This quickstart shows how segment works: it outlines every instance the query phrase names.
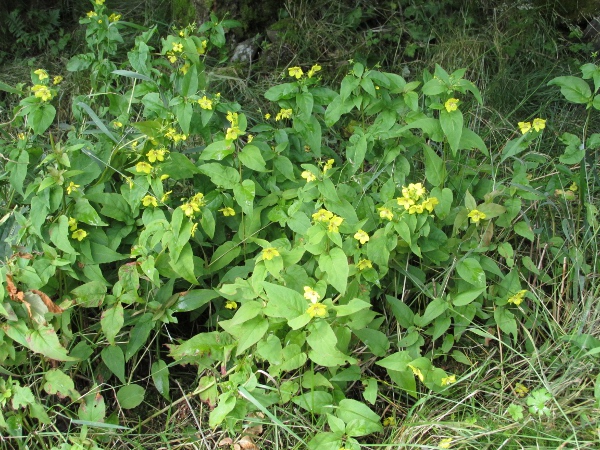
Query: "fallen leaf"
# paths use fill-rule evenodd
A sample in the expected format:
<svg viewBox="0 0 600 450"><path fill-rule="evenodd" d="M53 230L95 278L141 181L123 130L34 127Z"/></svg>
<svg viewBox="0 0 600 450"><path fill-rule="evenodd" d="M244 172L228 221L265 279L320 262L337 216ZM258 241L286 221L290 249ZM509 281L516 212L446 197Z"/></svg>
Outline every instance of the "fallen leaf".
<svg viewBox="0 0 600 450"><path fill-rule="evenodd" d="M62 308L55 304L49 296L43 292L38 290L32 289L31 288L30 292L37 294L42 300L50 312L57 314L59 314L63 312Z"/></svg>
<svg viewBox="0 0 600 450"><path fill-rule="evenodd" d="M18 291L13 281L12 276L13 275L7 274L6 273L7 290L11 299L14 301L16 300L16 295Z"/></svg>
<svg viewBox="0 0 600 450"><path fill-rule="evenodd" d="M258 450L258 448L250 436L246 435L239 440L237 444L239 445L241 449L246 450Z"/></svg>
<svg viewBox="0 0 600 450"><path fill-rule="evenodd" d="M222 439L217 445L220 447L229 446L233 445L233 440L230 438L229 437Z"/></svg>

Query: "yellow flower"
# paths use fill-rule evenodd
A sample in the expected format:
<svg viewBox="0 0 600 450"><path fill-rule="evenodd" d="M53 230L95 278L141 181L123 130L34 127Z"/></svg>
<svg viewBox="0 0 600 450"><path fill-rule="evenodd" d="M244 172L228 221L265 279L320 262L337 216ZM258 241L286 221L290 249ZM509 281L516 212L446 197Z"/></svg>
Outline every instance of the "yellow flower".
<svg viewBox="0 0 600 450"><path fill-rule="evenodd" d="M335 161L334 159L328 159L326 163L323 168L323 172L324 174L333 167L333 165Z"/></svg>
<svg viewBox="0 0 600 450"><path fill-rule="evenodd" d="M519 397L524 397L529 391L529 389L527 387L520 383L516 383L514 390L516 395Z"/></svg>
<svg viewBox="0 0 600 450"><path fill-rule="evenodd" d="M372 263L370 260L366 259L362 259L357 263L356 268L360 271L364 270L368 268L372 268Z"/></svg>
<svg viewBox="0 0 600 450"><path fill-rule="evenodd" d="M212 110L213 102L205 96L202 97L202 98L198 100L198 102L201 108L207 110Z"/></svg>
<svg viewBox="0 0 600 450"><path fill-rule="evenodd" d="M113 126L117 127L115 128L119 128L123 127L123 124L119 121L115 121L117 120L113 121Z"/></svg>
<svg viewBox="0 0 600 450"><path fill-rule="evenodd" d="M186 216L189 217L193 217L194 213L195 212L199 212L200 210L198 204L194 202L189 202L182 204L180 207L183 211Z"/></svg>
<svg viewBox="0 0 600 450"><path fill-rule="evenodd" d="M226 129L226 135L225 139L228 140L236 140L241 133L241 131L236 125L235 127L231 127Z"/></svg>
<svg viewBox="0 0 600 450"><path fill-rule="evenodd" d="M185 63L184 65L179 68L179 70L181 73L185 75L189 69L190 68L190 64L189 63Z"/></svg>
<svg viewBox="0 0 600 450"><path fill-rule="evenodd" d="M319 72L322 68L320 65L316 64L312 66L307 75L309 79L313 77L315 73Z"/></svg>
<svg viewBox="0 0 600 450"><path fill-rule="evenodd" d="M81 241L87 236L88 233L84 230L79 229L73 232L71 237L74 239L78 239L76 240Z"/></svg>
<svg viewBox="0 0 600 450"><path fill-rule="evenodd" d="M183 46L181 43L173 42L172 45L172 50L177 53L179 53L183 51Z"/></svg>
<svg viewBox="0 0 600 450"><path fill-rule="evenodd" d="M160 199L161 204L162 203L166 202L169 198L169 194L170 196L173 191L167 191L169 192L165 192Z"/></svg>
<svg viewBox="0 0 600 450"><path fill-rule="evenodd" d="M410 364L406 365L411 369L414 375L418 377L418 378L422 383L424 380L424 376L419 368L415 367Z"/></svg>
<svg viewBox="0 0 600 450"><path fill-rule="evenodd" d="M430 213L432 213L435 206L439 204L439 200L435 197L430 197L422 203L423 208L427 210Z"/></svg>
<svg viewBox="0 0 600 450"><path fill-rule="evenodd" d="M250 134L247 137L247 142L248 144L252 142L254 138L254 135Z"/></svg>
<svg viewBox="0 0 600 450"><path fill-rule="evenodd" d="M541 130L545 128L546 119L537 118L533 120L532 126L535 130L539 132Z"/></svg>
<svg viewBox="0 0 600 450"><path fill-rule="evenodd" d="M231 216L235 216L235 211L233 208L229 207L225 207L219 210L220 211L221 211L225 217Z"/></svg>
<svg viewBox="0 0 600 450"><path fill-rule="evenodd" d="M525 296L528 291L526 290L521 290L507 300L507 302L515 305L516 306L520 305L524 299Z"/></svg>
<svg viewBox="0 0 600 450"><path fill-rule="evenodd" d="M390 221L393 220L393 212L389 209L384 207L380 207L379 209L378 207L380 218L390 220Z"/></svg>
<svg viewBox="0 0 600 450"><path fill-rule="evenodd" d="M177 61L177 56L175 55L171 52L167 52L167 57L169 61L173 64Z"/></svg>
<svg viewBox="0 0 600 450"><path fill-rule="evenodd" d="M477 223L481 220L485 219L486 218L486 214L477 210L478 209L473 209L475 210L471 210L468 214L468 217L471 219L472 223Z"/></svg>
<svg viewBox="0 0 600 450"><path fill-rule="evenodd" d="M313 220L316 222L327 222L333 217L333 213L330 212L325 209L320 209L320 210L312 215Z"/></svg>
<svg viewBox="0 0 600 450"><path fill-rule="evenodd" d="M327 306L321 303L312 303L305 312L312 318L317 317L325 317L327 314Z"/></svg>
<svg viewBox="0 0 600 450"><path fill-rule="evenodd" d="M68 220L68 224L70 231L73 231L77 230L78 226L78 221L74 218L70 217Z"/></svg>
<svg viewBox="0 0 600 450"><path fill-rule="evenodd" d="M152 164L156 161L164 161L164 159L165 155L170 152L165 148L161 148L159 149L154 149L149 151L146 155L148 159Z"/></svg>
<svg viewBox="0 0 600 450"><path fill-rule="evenodd" d="M369 236L366 232L361 229L356 233L355 232L354 238L364 245L365 243L369 241Z"/></svg>
<svg viewBox="0 0 600 450"><path fill-rule="evenodd" d="M196 49L198 53L198 54L202 55L206 52L207 44L208 46L208 42L207 40L203 40L201 44L201 47L198 48L198 46Z"/></svg>
<svg viewBox="0 0 600 450"><path fill-rule="evenodd" d="M239 120L238 113L228 111L226 117L226 118L232 125L233 126L237 126L239 122Z"/></svg>
<svg viewBox="0 0 600 450"><path fill-rule="evenodd" d="M192 227L190 232L192 237L194 237L198 227L198 223L194 223Z"/></svg>
<svg viewBox="0 0 600 450"><path fill-rule="evenodd" d="M313 303L317 303L320 298L320 295L314 290L308 286L304 286L304 298L305 298Z"/></svg>
<svg viewBox="0 0 600 450"><path fill-rule="evenodd" d="M152 166L149 163L145 162L140 162L136 164L136 172L150 174L152 170Z"/></svg>
<svg viewBox="0 0 600 450"><path fill-rule="evenodd" d="M402 191L403 197L417 201L426 194L426 190L422 184L423 183L410 183L407 187L403 185Z"/></svg>
<svg viewBox="0 0 600 450"><path fill-rule="evenodd" d="M169 178L171 176L168 174L164 174L160 176L160 180L163 181Z"/></svg>
<svg viewBox="0 0 600 450"><path fill-rule="evenodd" d="M262 258L265 260L271 260L275 257L280 255L276 248L271 247L269 248L263 249L262 254Z"/></svg>
<svg viewBox="0 0 600 450"><path fill-rule="evenodd" d="M96 5L103 5L105 1L106 0L95 0Z"/></svg>
<svg viewBox="0 0 600 450"><path fill-rule="evenodd" d="M568 189L573 192L576 192L578 190L578 186L576 182L575 183L574 181Z"/></svg>
<svg viewBox="0 0 600 450"><path fill-rule="evenodd" d="M530 122L518 122L518 126L520 130L523 135L530 131L532 127Z"/></svg>
<svg viewBox="0 0 600 450"><path fill-rule="evenodd" d="M97 24L102 24L103 22L102 18L101 20L100 18L97 22L99 23Z"/></svg>
<svg viewBox="0 0 600 450"><path fill-rule="evenodd" d="M59 75L58 75L53 78L53 85L57 85L61 83L63 81L63 77Z"/></svg>
<svg viewBox="0 0 600 450"><path fill-rule="evenodd" d="M23 133L18 133L18 139L21 140L26 140L27 138L25 134Z"/></svg>
<svg viewBox="0 0 600 450"><path fill-rule="evenodd" d="M456 383L456 377L455 375L451 375L447 377L443 377L441 380L441 386L446 386L451 384Z"/></svg>
<svg viewBox="0 0 600 450"><path fill-rule="evenodd" d="M225 308L228 309L233 310L237 309L238 306L236 302L234 301L228 300L225 304Z"/></svg>
<svg viewBox="0 0 600 450"><path fill-rule="evenodd" d="M449 449L453 440L452 438L447 438L440 440L440 442L438 443L438 447L442 449Z"/></svg>
<svg viewBox="0 0 600 450"><path fill-rule="evenodd" d="M86 13L86 14L88 18L96 17L97 15L98 14L94 11L90 11Z"/></svg>
<svg viewBox="0 0 600 450"><path fill-rule="evenodd" d="M315 181L317 178L314 174L307 170L302 172L301 177L305 179L307 183L313 181Z"/></svg>
<svg viewBox="0 0 600 450"><path fill-rule="evenodd" d="M419 214L423 213L424 208L422 203L417 205L414 205L410 206L408 210L409 214L415 214L415 213Z"/></svg>
<svg viewBox="0 0 600 450"><path fill-rule="evenodd" d="M275 120L277 121L282 120L287 118L291 118L293 112L292 109L284 109L282 108L276 116Z"/></svg>
<svg viewBox="0 0 600 450"><path fill-rule="evenodd" d="M336 215L334 215L330 218L328 226L328 231L333 232L338 232L339 227L342 223L344 219L343 218Z"/></svg>
<svg viewBox="0 0 600 450"><path fill-rule="evenodd" d="M150 195L146 195L146 196L142 198L142 203L144 207L153 206L153 207L157 207L158 205L157 200L154 196Z"/></svg>
<svg viewBox="0 0 600 450"><path fill-rule="evenodd" d="M206 202L204 198L204 194L202 193L198 193L191 197L189 201L199 207L202 206L203 206L207 203Z"/></svg>
<svg viewBox="0 0 600 450"><path fill-rule="evenodd" d="M458 104L459 100L455 98L450 98L445 102L444 106L448 113L456 110L458 109Z"/></svg>
<svg viewBox="0 0 600 450"><path fill-rule="evenodd" d="M271 114L270 113L266 113L264 116L265 119L268 120L271 118Z"/></svg>
<svg viewBox="0 0 600 450"><path fill-rule="evenodd" d="M392 426L396 425L396 418L392 416L389 416L384 419L382 423L384 427Z"/></svg>
<svg viewBox="0 0 600 450"><path fill-rule="evenodd" d="M66 189L68 194L70 195L72 192L77 191L77 189L81 186L76 184L72 181L71 181L67 187Z"/></svg>
<svg viewBox="0 0 600 450"><path fill-rule="evenodd" d="M34 93L35 97L39 98L43 101L47 101L51 99L52 97L52 93L48 87L44 85L35 85L31 88Z"/></svg>
<svg viewBox="0 0 600 450"><path fill-rule="evenodd" d="M297 79L299 79L302 77L303 73L302 69L301 68L296 66L297 67L292 67L288 69L289 76L294 77Z"/></svg>
<svg viewBox="0 0 600 450"><path fill-rule="evenodd" d="M398 197L397 200L397 202L399 206L403 206L405 210L408 210L413 204L414 206L414 200L410 198L404 197Z"/></svg>
<svg viewBox="0 0 600 450"><path fill-rule="evenodd" d="M116 22L120 20L121 16L121 14L117 14L113 13L109 16L109 21L112 22Z"/></svg>

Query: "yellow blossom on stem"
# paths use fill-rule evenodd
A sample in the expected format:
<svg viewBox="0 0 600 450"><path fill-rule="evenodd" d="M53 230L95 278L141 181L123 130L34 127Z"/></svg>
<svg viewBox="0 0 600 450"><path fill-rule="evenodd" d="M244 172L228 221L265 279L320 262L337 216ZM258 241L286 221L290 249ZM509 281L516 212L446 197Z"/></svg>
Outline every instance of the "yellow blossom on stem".
<svg viewBox="0 0 600 450"><path fill-rule="evenodd" d="M88 18L92 18L97 16L97 13L94 11L90 11L86 13L86 15Z"/></svg>
<svg viewBox="0 0 600 450"><path fill-rule="evenodd" d="M250 134L247 137L247 142L248 144L252 142L254 138L254 135Z"/></svg>
<svg viewBox="0 0 600 450"><path fill-rule="evenodd" d="M169 191L165 193L164 193L161 198L161 202L164 203L168 200L169 197L172 192L173 191Z"/></svg>
<svg viewBox="0 0 600 450"><path fill-rule="evenodd" d="M316 222L327 222L333 217L333 213L330 212L325 209L320 209L320 210L312 215L313 220Z"/></svg>
<svg viewBox="0 0 600 450"><path fill-rule="evenodd" d="M105 0L95 0L95 4L98 5L103 5L105 2Z"/></svg>
<svg viewBox="0 0 600 450"><path fill-rule="evenodd" d="M338 232L340 226L344 220L343 218L336 215L333 215L329 221L328 226L328 231L333 232Z"/></svg>
<svg viewBox="0 0 600 450"><path fill-rule="evenodd" d="M435 197L429 197L427 200L423 201L422 205L424 209L425 209L430 213L432 213L435 206L439 204L439 200Z"/></svg>
<svg viewBox="0 0 600 450"><path fill-rule="evenodd" d="M34 71L34 74L38 75L38 77L40 81L49 78L48 73L43 69L38 69Z"/></svg>
<svg viewBox="0 0 600 450"><path fill-rule="evenodd" d="M513 304L516 306L520 305L524 299L526 294L529 291L525 290L521 290L507 300L508 303Z"/></svg>
<svg viewBox="0 0 600 450"><path fill-rule="evenodd" d="M187 202L189 203L185 203L180 206L184 213L187 217L193 217L194 213L200 211L198 204L194 202Z"/></svg>
<svg viewBox="0 0 600 450"><path fill-rule="evenodd" d="M143 161L136 164L136 172L150 174L152 170L152 166L148 163Z"/></svg>
<svg viewBox="0 0 600 450"><path fill-rule="evenodd" d="M52 93L48 87L44 85L34 85L32 88L32 93L33 91L36 98L40 98L43 102L50 100L52 97Z"/></svg>
<svg viewBox="0 0 600 450"><path fill-rule="evenodd" d="M278 121L288 118L291 118L293 111L292 109L284 109L282 108L276 116L275 120Z"/></svg>
<svg viewBox="0 0 600 450"><path fill-rule="evenodd" d="M112 13L109 17L109 21L112 22L116 22L120 20L121 18L121 14Z"/></svg>
<svg viewBox="0 0 600 450"><path fill-rule="evenodd" d="M197 222L193 224L191 229L190 232L191 236L194 237L198 227L198 223Z"/></svg>
<svg viewBox="0 0 600 450"><path fill-rule="evenodd" d="M317 317L325 317L327 314L327 306L322 303L312 303L305 312L312 318Z"/></svg>
<svg viewBox="0 0 600 450"><path fill-rule="evenodd" d="M158 205L157 200L154 196L150 195L146 195L146 196L142 198L142 203L144 207L153 206L153 207L157 207Z"/></svg>
<svg viewBox="0 0 600 450"><path fill-rule="evenodd" d="M227 127L225 139L228 140L236 140L241 133L241 130L236 126L228 128Z"/></svg>
<svg viewBox="0 0 600 450"><path fill-rule="evenodd" d="M323 168L323 173L325 174L328 170L332 169L333 165L335 162L335 160L333 159L328 159Z"/></svg>
<svg viewBox="0 0 600 450"><path fill-rule="evenodd" d="M73 232L71 236L73 239L77 239L78 241L82 241L88 234L85 230L79 229Z"/></svg>
<svg viewBox="0 0 600 450"><path fill-rule="evenodd" d="M405 210L407 210L416 202L412 199L407 197L402 196L404 197L399 197L397 198L397 202L399 206L403 206Z"/></svg>
<svg viewBox="0 0 600 450"><path fill-rule="evenodd" d="M270 247L271 248L267 248L263 249L262 254L262 258L265 260L271 260L275 257L280 255L276 248Z"/></svg>
<svg viewBox="0 0 600 450"><path fill-rule="evenodd" d="M539 132L540 131L545 128L546 119L545 121L545 119L537 118L533 120L532 126L534 129L534 130Z"/></svg>
<svg viewBox="0 0 600 450"><path fill-rule="evenodd" d="M179 68L179 71L184 75L186 75L188 70L189 70L190 66L190 64L189 63L185 63L184 65Z"/></svg>
<svg viewBox="0 0 600 450"><path fill-rule="evenodd" d="M177 53L179 53L183 51L183 46L181 43L173 42L172 45L172 50Z"/></svg>
<svg viewBox="0 0 600 450"><path fill-rule="evenodd" d="M441 386L446 386L451 384L456 383L456 376L454 375L450 375L446 377L443 377L441 380Z"/></svg>
<svg viewBox="0 0 600 450"><path fill-rule="evenodd" d="M264 116L265 119L268 120L271 118L271 114L270 113L266 113Z"/></svg>
<svg viewBox="0 0 600 450"><path fill-rule="evenodd" d="M171 176L168 174L164 174L160 176L160 180L163 181L169 178Z"/></svg>
<svg viewBox="0 0 600 450"><path fill-rule="evenodd" d="M177 56L175 55L171 52L167 52L167 57L170 62L170 63L174 64L177 60Z"/></svg>
<svg viewBox="0 0 600 450"><path fill-rule="evenodd" d="M423 209L423 204L418 204L410 206L408 210L409 214L419 214L423 213L424 207Z"/></svg>
<svg viewBox="0 0 600 450"><path fill-rule="evenodd" d="M477 223L481 220L483 220L486 218L486 214L476 209L472 209L468 214L469 219L470 218L473 223Z"/></svg>
<svg viewBox="0 0 600 450"><path fill-rule="evenodd" d="M366 232L361 229L357 232L355 233L354 238L360 242L363 245L367 242L369 241L369 236Z"/></svg>
<svg viewBox="0 0 600 450"><path fill-rule="evenodd" d="M520 130L523 135L530 131L532 127L530 122L518 122L518 126Z"/></svg>
<svg viewBox="0 0 600 450"><path fill-rule="evenodd" d="M299 79L302 77L303 73L302 69L300 67L296 66L297 67L292 67L288 69L289 76L294 77L297 79Z"/></svg>
<svg viewBox="0 0 600 450"><path fill-rule="evenodd" d="M576 192L578 190L578 186L576 182L573 182L569 187L568 189L573 192Z"/></svg>
<svg viewBox="0 0 600 450"><path fill-rule="evenodd" d="M372 263L370 260L366 259L362 259L356 264L356 268L360 271L370 268L372 268Z"/></svg>
<svg viewBox="0 0 600 450"><path fill-rule="evenodd" d="M61 83L63 81L63 77L59 75L58 75L53 78L53 85L57 85Z"/></svg>
<svg viewBox="0 0 600 450"><path fill-rule="evenodd" d="M201 108L207 110L212 110L213 104L212 100L209 99L205 96L202 97L202 98L198 100L198 102Z"/></svg>
<svg viewBox="0 0 600 450"><path fill-rule="evenodd" d="M222 212L225 217L231 216L235 216L235 211L233 208L229 207L225 207L221 209L218 211Z"/></svg>
<svg viewBox="0 0 600 450"><path fill-rule="evenodd" d="M165 155L170 152L165 148L162 148L158 149L154 149L149 151L146 155L146 156L151 163L153 163L156 161L164 161Z"/></svg>
<svg viewBox="0 0 600 450"><path fill-rule="evenodd" d="M302 172L301 177L305 179L307 183L313 181L315 181L317 178L313 173L307 170Z"/></svg>
<svg viewBox="0 0 600 450"><path fill-rule="evenodd" d="M319 72L322 68L320 65L316 64L314 65L313 65L307 74L308 78L312 78L313 77L315 73Z"/></svg>
<svg viewBox="0 0 600 450"><path fill-rule="evenodd" d="M447 112L449 112L449 113L458 109L458 106L459 100L455 98L450 98L445 102L444 106Z"/></svg>
<svg viewBox="0 0 600 450"><path fill-rule="evenodd" d="M237 309L238 306L236 302L234 301L228 300L225 304L225 308L228 309L233 310Z"/></svg>
<svg viewBox="0 0 600 450"><path fill-rule="evenodd" d="M308 286L304 286L304 298L305 298L313 303L317 303L320 298L320 295L314 290L312 288Z"/></svg>
<svg viewBox="0 0 600 450"><path fill-rule="evenodd" d="M396 425L396 418L392 416L389 416L384 419L382 423L384 427L387 427Z"/></svg>
<svg viewBox="0 0 600 450"><path fill-rule="evenodd" d="M114 122L113 120L113 126L117 127L115 128L119 128L123 127L123 124L119 121L115 120Z"/></svg>
<svg viewBox="0 0 600 450"><path fill-rule="evenodd" d="M393 212L388 208L383 207L379 207L378 209L380 218L390 220L390 221L393 220Z"/></svg>
<svg viewBox="0 0 600 450"><path fill-rule="evenodd" d="M524 397L529 391L529 389L521 383L516 383L514 390L516 395L519 397Z"/></svg>
<svg viewBox="0 0 600 450"><path fill-rule="evenodd" d="M71 217L69 217L68 222L68 224L70 231L74 231L77 230L78 226L78 222L75 218Z"/></svg>
<svg viewBox="0 0 600 450"><path fill-rule="evenodd" d="M81 186L76 184L75 184L72 180L67 187L66 190L69 195L73 192L78 190L77 189Z"/></svg>
<svg viewBox="0 0 600 450"><path fill-rule="evenodd" d="M442 449L449 449L453 440L452 438L447 438L440 440L438 444L438 447Z"/></svg>
<svg viewBox="0 0 600 450"><path fill-rule="evenodd" d="M412 371L414 375L418 377L418 378L422 383L424 380L424 376L419 368L412 366L414 365L408 364L407 363L407 367L409 367Z"/></svg>

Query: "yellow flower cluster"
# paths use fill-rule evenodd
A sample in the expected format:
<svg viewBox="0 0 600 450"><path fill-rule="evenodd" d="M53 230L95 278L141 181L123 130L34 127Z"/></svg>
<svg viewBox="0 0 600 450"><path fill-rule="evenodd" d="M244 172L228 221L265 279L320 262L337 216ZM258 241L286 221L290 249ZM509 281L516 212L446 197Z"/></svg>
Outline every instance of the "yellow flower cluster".
<svg viewBox="0 0 600 450"><path fill-rule="evenodd" d="M109 17L109 21L112 22L116 22L120 20L122 16L121 15L121 14L112 13Z"/></svg>
<svg viewBox="0 0 600 450"><path fill-rule="evenodd" d="M226 133L226 140L236 140L239 136L243 134L239 127L239 118L237 113L228 111L226 118L231 123L231 127L227 128Z"/></svg>
<svg viewBox="0 0 600 450"><path fill-rule="evenodd" d="M532 123L530 122L518 122L518 126L520 130L523 135L529 132L533 129L538 132L544 129L545 127L546 120L539 118L535 118Z"/></svg>
<svg viewBox="0 0 600 450"><path fill-rule="evenodd" d="M323 168L323 173L325 174L328 170L332 169L333 165L335 161L334 159L328 159Z"/></svg>
<svg viewBox="0 0 600 450"><path fill-rule="evenodd" d="M291 118L293 111L292 109L283 109L282 107L276 116L275 120L278 121L288 118L288 119Z"/></svg>
<svg viewBox="0 0 600 450"><path fill-rule="evenodd" d="M76 219L71 217L68 220L69 229L73 232L71 236L73 240L74 239L79 240L77 241L82 241L88 234L85 230L79 229L78 228L78 223Z"/></svg>
<svg viewBox="0 0 600 450"><path fill-rule="evenodd" d="M356 264L356 268L360 271L373 267L371 261L367 259L362 259Z"/></svg>
<svg viewBox="0 0 600 450"><path fill-rule="evenodd" d="M236 302L234 301L228 300L225 304L225 308L228 309L233 310L237 309L238 306Z"/></svg>
<svg viewBox="0 0 600 450"><path fill-rule="evenodd" d="M446 377L441 378L441 386L445 386L456 383L456 375L450 375Z"/></svg>
<svg viewBox="0 0 600 450"><path fill-rule="evenodd" d="M277 249L273 247L271 247L263 249L262 254L262 258L265 260L271 260L275 257L280 256L280 254Z"/></svg>
<svg viewBox="0 0 600 450"><path fill-rule="evenodd" d="M48 73L43 69L38 69L34 71L34 74L38 75L39 80L42 81L49 78Z"/></svg>
<svg viewBox="0 0 600 450"><path fill-rule="evenodd" d="M142 198L142 203L144 207L150 207L148 206L157 207L158 205L157 198L151 195L146 195L146 196Z"/></svg>
<svg viewBox="0 0 600 450"><path fill-rule="evenodd" d="M177 53L181 53L183 50L183 46L181 43L173 42L172 44L172 48L173 52Z"/></svg>
<svg viewBox="0 0 600 450"><path fill-rule="evenodd" d="M468 214L469 219L470 218L472 222L477 224L480 220L484 220L487 217L486 214L476 209L472 209Z"/></svg>
<svg viewBox="0 0 600 450"><path fill-rule="evenodd" d="M142 161L143 162L138 162L136 165L136 171L140 173L150 174L152 171L152 165L146 162Z"/></svg>
<svg viewBox="0 0 600 450"><path fill-rule="evenodd" d="M393 212L388 208L384 207L379 207L378 209L380 218L385 219L390 221L393 220L394 214L393 216Z"/></svg>
<svg viewBox="0 0 600 450"><path fill-rule="evenodd" d="M169 153L169 152L166 148L162 147L158 149L153 149L149 151L146 155L146 156L151 163L153 163L157 161L164 161L165 155Z"/></svg>
<svg viewBox="0 0 600 450"><path fill-rule="evenodd" d="M228 206L224 207L226 208L222 208L218 211L221 211L225 217L230 217L235 216L235 210L232 208Z"/></svg>
<svg viewBox="0 0 600 450"><path fill-rule="evenodd" d="M176 143L180 142L181 141L185 141L188 137L184 134L179 134L175 129L171 127L167 129L167 131L164 136L168 139Z"/></svg>
<svg viewBox="0 0 600 450"><path fill-rule="evenodd" d="M212 100L209 99L205 96L202 97L202 98L198 100L198 102L201 108L207 110L212 110L213 104Z"/></svg>
<svg viewBox="0 0 600 450"><path fill-rule="evenodd" d="M204 193L198 193L192 197L188 199L188 201L180 206L184 213L188 217L193 217L195 213L200 211L200 207L205 205Z"/></svg>
<svg viewBox="0 0 600 450"><path fill-rule="evenodd" d="M296 66L294 67L288 68L288 72L289 76L294 77L297 79L301 79L304 74L303 70L300 67ZM323 70L321 66L317 64L314 64L308 72L307 75L308 78L312 78L315 74L321 70Z"/></svg>
<svg viewBox="0 0 600 450"><path fill-rule="evenodd" d="M304 286L304 297L311 302L311 303L306 312L311 318L318 317L325 317L327 313L327 306L319 302L320 296L317 292L308 286Z"/></svg>
<svg viewBox="0 0 600 450"><path fill-rule="evenodd" d="M311 172L307 170L306 170L302 172L301 177L305 179L307 183L310 182L317 180L317 177Z"/></svg>
<svg viewBox="0 0 600 450"><path fill-rule="evenodd" d="M344 219L342 217L335 215L331 212L325 209L322 209L312 215L314 221L317 222L327 223L328 227L328 231L333 232L339 232L339 227L343 222Z"/></svg>
<svg viewBox="0 0 600 450"><path fill-rule="evenodd" d="M523 301L527 292L529 292L526 290L521 290L512 296L508 299L508 303L513 304L516 306L520 305Z"/></svg>
<svg viewBox="0 0 600 450"><path fill-rule="evenodd" d="M458 109L458 106L459 100L455 98L450 98L445 102L444 106L447 112L449 112L449 113Z"/></svg>
<svg viewBox="0 0 600 450"><path fill-rule="evenodd" d="M402 191L402 197L398 197L397 202L399 206L403 206L405 210L409 212L409 214L420 214L427 210L431 214L434 208L439 202L437 198L435 197L424 198L427 194L426 190L422 184L423 183L411 183L407 186L409 187L403 186Z"/></svg>
<svg viewBox="0 0 600 450"><path fill-rule="evenodd" d="M45 102L51 100L52 96L52 91L46 86L37 84L32 87L32 93L33 91L35 97L40 99Z"/></svg>

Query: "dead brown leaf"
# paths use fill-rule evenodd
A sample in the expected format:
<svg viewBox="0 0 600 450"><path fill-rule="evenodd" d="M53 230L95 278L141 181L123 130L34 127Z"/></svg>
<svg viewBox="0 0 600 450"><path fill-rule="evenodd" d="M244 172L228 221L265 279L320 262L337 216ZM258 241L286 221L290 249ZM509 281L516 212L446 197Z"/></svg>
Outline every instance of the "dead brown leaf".
<svg viewBox="0 0 600 450"><path fill-rule="evenodd" d="M223 438L217 445L220 447L229 446L233 445L233 441L231 438L227 437L228 438Z"/></svg>
<svg viewBox="0 0 600 450"><path fill-rule="evenodd" d="M32 289L29 291L31 292L38 295L42 300L50 312L57 314L59 314L63 312L62 308L55 304L49 296L43 292L38 290Z"/></svg>
<svg viewBox="0 0 600 450"><path fill-rule="evenodd" d="M17 301L16 296L16 295L18 291L13 281L12 276L13 275L7 274L6 273L7 290L11 299L14 301Z"/></svg>
<svg viewBox="0 0 600 450"><path fill-rule="evenodd" d="M258 450L258 448L250 436L246 435L239 440L237 444L239 445L241 449L246 450Z"/></svg>

